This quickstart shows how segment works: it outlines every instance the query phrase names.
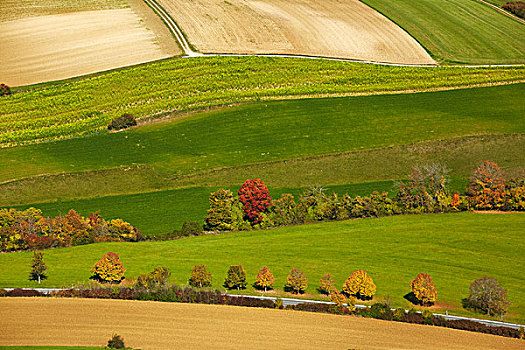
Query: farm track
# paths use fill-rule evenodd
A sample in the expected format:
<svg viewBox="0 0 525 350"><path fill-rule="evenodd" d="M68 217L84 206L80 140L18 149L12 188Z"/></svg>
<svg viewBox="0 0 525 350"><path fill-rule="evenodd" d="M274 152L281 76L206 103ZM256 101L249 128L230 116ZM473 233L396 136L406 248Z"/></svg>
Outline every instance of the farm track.
<svg viewBox="0 0 525 350"><path fill-rule="evenodd" d="M449 349L521 349L523 344L521 340L435 327L406 324L353 317L348 317L292 311L209 305L109 300L37 298L1 298L0 303L0 326L3 330L0 340L0 345L26 345L49 344L76 345L101 345L116 331L126 340L126 345L146 349L171 349L178 348L209 349L259 348L263 346L274 349L314 349L325 348L340 349L357 348L361 349L382 348L424 349L442 347Z"/></svg>
<svg viewBox="0 0 525 350"><path fill-rule="evenodd" d="M354 59L335 57L312 55L290 54L281 54L277 53L267 54L258 54L254 53L250 54L224 53L202 53L192 50L189 43L183 33L182 30L172 17L168 14L164 8L158 4L156 0L144 0L147 4L153 8L174 35L185 54L184 58L189 58L198 56L215 57L213 56L226 57L244 57L248 56L269 57L291 58L314 59L320 59L344 62L372 64L388 66L409 67L439 67L438 63L420 64L396 63ZM486 64L484 65L456 65L467 68L490 67L507 67L522 66L522 64ZM481 0L477 0L491 6L496 7Z"/></svg>

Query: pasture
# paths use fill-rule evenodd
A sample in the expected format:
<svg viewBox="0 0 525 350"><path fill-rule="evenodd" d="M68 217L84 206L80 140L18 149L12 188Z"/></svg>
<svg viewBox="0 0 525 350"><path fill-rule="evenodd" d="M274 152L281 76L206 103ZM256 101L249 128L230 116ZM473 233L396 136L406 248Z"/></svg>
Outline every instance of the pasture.
<svg viewBox="0 0 525 350"><path fill-rule="evenodd" d="M461 350L474 348L481 349L519 349L522 345L520 340L454 330L438 327L423 326L353 317L346 317L304 312L208 305L130 301L26 298L7 299L1 298L0 303L1 310L6 313L0 319L0 325L7 334L0 339L0 344L43 344L42 334L48 343L96 345L104 343L115 330L122 334L127 346L149 350L176 349L190 347L194 349L227 348L257 348L263 346L275 349L316 349L328 347L334 349L363 348L388 348L394 346L406 349L427 349L439 344L447 344L447 348ZM67 329L57 330L54 324L68 324ZM49 324L50 316L56 323Z"/></svg>
<svg viewBox="0 0 525 350"><path fill-rule="evenodd" d="M13 145L104 132L109 121L125 112L130 113L139 118L152 118L238 103L275 99L307 97L321 97L401 91L410 92L524 81L525 66L511 67L466 68L460 67L434 67L424 68L381 66L321 60L257 57L202 57L198 58L169 60L109 73L85 79L31 88L0 100L0 145Z"/></svg>
<svg viewBox="0 0 525 350"><path fill-rule="evenodd" d="M487 5L473 0L423 0L419 1L405 0L364 0L362 1L380 12L403 28L422 44L432 55L437 60L444 63L482 64L512 64L525 62L525 26L517 20L510 18Z"/></svg>
<svg viewBox="0 0 525 350"><path fill-rule="evenodd" d="M525 318L525 293L523 276L515 272L525 268L523 257L522 228L525 223L525 214L492 215L468 213L453 214L413 215L292 226L275 229L210 235L172 241L131 243L103 243L49 250L45 251L45 260L48 266L49 278L42 283L42 287L62 287L78 281L88 282L92 265L105 253L111 251L118 253L127 271L126 278L133 278L160 265L168 267L172 272L171 281L186 285L192 266L204 263L213 276L213 288L220 288L230 264L243 264L248 274L248 292L255 292L251 284L258 269L267 265L275 276L275 289L282 290L288 273L293 266L304 270L309 280L307 295L317 295L318 280L326 273L332 274L338 288L354 269L366 269L377 285L376 296L380 299L388 296L395 306L411 307L410 303L402 297L410 291L409 283L421 271L431 275L438 291L438 303L434 310L451 310L455 313L475 315L461 309L461 298L468 296L468 286L474 279L487 275L497 278L507 290L511 304L506 320L523 322ZM35 287L37 283L28 281L32 252L0 254L0 287Z"/></svg>
<svg viewBox="0 0 525 350"><path fill-rule="evenodd" d="M204 53L271 54L290 54L346 58L369 61L411 64L434 64L435 62L415 40L393 23L358 0L339 1L335 0L314 1L295 0L291 1L277 0L253 1L232 0L228 1L216 0L199 0L190 2L181 0L160 0L159 2L183 30L191 44L198 50Z"/></svg>

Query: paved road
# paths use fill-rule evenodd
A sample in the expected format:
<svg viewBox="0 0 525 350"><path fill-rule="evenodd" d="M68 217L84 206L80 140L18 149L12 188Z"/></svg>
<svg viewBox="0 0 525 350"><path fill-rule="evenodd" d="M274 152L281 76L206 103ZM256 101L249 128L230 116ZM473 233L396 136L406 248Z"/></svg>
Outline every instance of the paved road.
<svg viewBox="0 0 525 350"><path fill-rule="evenodd" d="M520 324L503 322L472 318L451 315L445 314L434 313L435 316L440 316L448 320L468 320L491 326L505 327L514 329L518 329L525 326ZM284 298L280 298L283 302L284 306L292 305L296 305L301 303L322 304L335 304L331 302L304 299ZM270 300L274 301L278 298L274 297L256 296L251 295L227 294L226 295L234 297L245 297L258 299L265 300ZM30 288L45 294L49 294L54 291L59 291L64 289L48 288ZM366 305L355 305L356 308L366 308ZM9 291L14 288L2 288L5 290Z"/></svg>

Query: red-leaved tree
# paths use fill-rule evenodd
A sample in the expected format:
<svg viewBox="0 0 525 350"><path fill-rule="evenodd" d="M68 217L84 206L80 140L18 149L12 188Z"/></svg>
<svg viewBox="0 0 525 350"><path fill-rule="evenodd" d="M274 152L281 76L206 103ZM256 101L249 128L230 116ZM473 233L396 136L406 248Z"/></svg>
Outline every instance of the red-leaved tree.
<svg viewBox="0 0 525 350"><path fill-rule="evenodd" d="M251 180L246 180L245 182L239 190L238 195L240 200L244 207L244 212L245 216L252 225L256 225L262 221L261 213L265 213L272 204L272 200L267 187L261 179L255 179Z"/></svg>
<svg viewBox="0 0 525 350"><path fill-rule="evenodd" d="M469 199L471 206L475 209L498 209L503 206L505 198L506 189L505 188L505 179L501 170L496 163L489 161L484 161L474 172L470 179L468 190Z"/></svg>

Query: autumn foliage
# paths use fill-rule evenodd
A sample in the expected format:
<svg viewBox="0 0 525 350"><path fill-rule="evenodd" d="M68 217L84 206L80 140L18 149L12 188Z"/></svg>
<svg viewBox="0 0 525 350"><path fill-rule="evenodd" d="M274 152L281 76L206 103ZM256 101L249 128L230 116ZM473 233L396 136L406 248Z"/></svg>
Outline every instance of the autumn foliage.
<svg viewBox="0 0 525 350"><path fill-rule="evenodd" d="M230 190L220 189L217 191L210 194L209 201L210 208L205 219L204 229L210 231L229 231L234 229L234 218L233 207L234 199L233 194Z"/></svg>
<svg viewBox="0 0 525 350"><path fill-rule="evenodd" d="M239 199L244 207L245 218L253 225L260 223L262 220L261 213L265 213L272 204L272 200L267 187L261 179L255 179L251 180L246 180L239 190L238 193Z"/></svg>
<svg viewBox="0 0 525 350"><path fill-rule="evenodd" d="M92 278L101 282L108 283L118 283L123 280L123 276L126 270L123 266L123 263L119 259L119 255L112 252L108 252L95 264L91 270L93 274Z"/></svg>
<svg viewBox="0 0 525 350"><path fill-rule="evenodd" d="M192 268L191 275L189 281L190 286L198 287L202 288L203 287L211 286L212 279L212 275L206 269L205 265L197 265Z"/></svg>
<svg viewBox="0 0 525 350"><path fill-rule="evenodd" d="M414 280L410 283L410 287L416 298L422 305L427 306L431 305L435 303L437 299L437 291L434 285L432 278L428 274L424 273L419 273Z"/></svg>
<svg viewBox="0 0 525 350"><path fill-rule="evenodd" d="M496 163L489 161L484 161L474 172L470 179L468 190L469 199L471 206L475 209L499 209L504 205L506 192L505 181L501 170Z"/></svg>
<svg viewBox="0 0 525 350"><path fill-rule="evenodd" d="M303 271L293 267L288 276L286 286L285 284L285 289L295 294L304 293L307 287L307 283L308 281L306 276Z"/></svg>
<svg viewBox="0 0 525 350"><path fill-rule="evenodd" d="M371 277L363 270L356 270L348 277L343 286L343 292L348 295L354 296L361 299L372 299L376 292L376 286L373 281Z"/></svg>
<svg viewBox="0 0 525 350"><path fill-rule="evenodd" d="M256 278L255 287L260 289L264 289L265 293L268 289L272 289L274 281L274 277L269 268L265 266L260 269L257 274Z"/></svg>
<svg viewBox="0 0 525 350"><path fill-rule="evenodd" d="M224 282L224 286L229 289L237 288L238 289L245 289L247 284L246 279L246 272L242 265L231 265L228 270L226 278Z"/></svg>
<svg viewBox="0 0 525 350"><path fill-rule="evenodd" d="M330 294L332 290L334 287L334 281L331 276L330 274L325 274L320 280L320 284L319 291L324 294Z"/></svg>

